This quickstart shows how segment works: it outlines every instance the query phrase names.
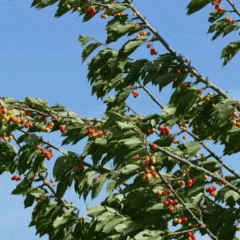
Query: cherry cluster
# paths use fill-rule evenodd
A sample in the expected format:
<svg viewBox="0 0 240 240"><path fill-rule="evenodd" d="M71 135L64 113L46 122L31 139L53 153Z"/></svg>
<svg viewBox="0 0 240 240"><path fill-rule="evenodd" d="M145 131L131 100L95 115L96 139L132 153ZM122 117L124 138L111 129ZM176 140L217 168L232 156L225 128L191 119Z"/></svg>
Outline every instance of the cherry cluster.
<svg viewBox="0 0 240 240"><path fill-rule="evenodd" d="M174 222L178 224L179 222L179 224L184 223L186 223L188 221L187 217L183 217L185 218L174 218Z"/></svg>
<svg viewBox="0 0 240 240"><path fill-rule="evenodd" d="M156 195L156 196L160 196L167 195L169 196L171 193L172 192L167 190L169 189L165 188L163 190L159 190L157 194Z"/></svg>
<svg viewBox="0 0 240 240"><path fill-rule="evenodd" d="M161 132L160 133L162 136L167 135L171 134L170 133L170 129L166 126L164 127L160 125L158 127L159 132L160 130Z"/></svg>
<svg viewBox="0 0 240 240"><path fill-rule="evenodd" d="M196 182L196 178L191 178L190 180L189 178L187 185L188 187L192 187L192 183L195 183Z"/></svg>
<svg viewBox="0 0 240 240"><path fill-rule="evenodd" d="M213 192L217 190L216 186L212 186L214 187L210 187L206 188L206 192L208 192L212 195L210 196L215 196L216 198L217 194L216 192Z"/></svg>
<svg viewBox="0 0 240 240"><path fill-rule="evenodd" d="M95 7L89 7L91 8L87 8L87 12L88 12L90 17L93 17L96 12Z"/></svg>
<svg viewBox="0 0 240 240"><path fill-rule="evenodd" d="M166 206L171 205L178 205L178 201L177 200L173 201L174 200L170 199L169 200L164 202L165 207ZM162 194L161 193L161 195L162 195Z"/></svg>
<svg viewBox="0 0 240 240"><path fill-rule="evenodd" d="M88 132L88 136L91 137L95 137L95 138L99 137L100 138L107 133L107 132L106 128L104 131L98 131L95 129L90 128L93 126L89 126L87 129Z"/></svg>
<svg viewBox="0 0 240 240"><path fill-rule="evenodd" d="M226 20L231 23L234 24L235 22L235 20L230 18L227 16L226 15L225 20Z"/></svg>
<svg viewBox="0 0 240 240"><path fill-rule="evenodd" d="M132 92L134 96L134 98L138 97L139 95L138 91L137 93L136 90L132 90Z"/></svg>
<svg viewBox="0 0 240 240"><path fill-rule="evenodd" d="M84 163L80 163L78 167L77 166L77 170L81 170L85 169Z"/></svg>
<svg viewBox="0 0 240 240"><path fill-rule="evenodd" d="M195 235L193 234L191 233L193 232L188 232L187 234L189 238L187 239L190 240L197 240Z"/></svg>
<svg viewBox="0 0 240 240"><path fill-rule="evenodd" d="M60 127L60 130L63 134L65 131L65 129L63 125L58 126Z"/></svg>
<svg viewBox="0 0 240 240"><path fill-rule="evenodd" d="M22 180L20 176L18 177L15 175L10 179L18 181Z"/></svg>
<svg viewBox="0 0 240 240"><path fill-rule="evenodd" d="M215 5L215 8L218 11L218 13L222 13L223 9L220 7L220 4L221 4L222 0L219 0L219 1L214 1L212 2L212 5ZM218 4L216 4L217 2ZM216 4L216 5L215 4Z"/></svg>
<svg viewBox="0 0 240 240"><path fill-rule="evenodd" d="M47 151L45 150L40 150L41 149L40 146L41 145L37 145L36 149L38 149L39 151L38 150L37 155L41 155L40 154L44 155L44 158L45 156L48 160L52 160L51 159L53 156L52 151L53 153L52 149L50 149Z"/></svg>

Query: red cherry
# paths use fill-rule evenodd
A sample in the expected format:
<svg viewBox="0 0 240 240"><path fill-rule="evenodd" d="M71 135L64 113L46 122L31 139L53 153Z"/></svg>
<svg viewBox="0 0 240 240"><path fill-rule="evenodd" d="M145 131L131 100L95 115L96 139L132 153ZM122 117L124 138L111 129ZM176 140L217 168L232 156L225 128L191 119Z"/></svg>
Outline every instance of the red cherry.
<svg viewBox="0 0 240 240"><path fill-rule="evenodd" d="M33 124L31 123L29 123L29 127L32 128L33 126Z"/></svg>
<svg viewBox="0 0 240 240"><path fill-rule="evenodd" d="M137 154L136 153L135 157L139 157L141 155Z"/></svg>
<svg viewBox="0 0 240 240"><path fill-rule="evenodd" d="M193 240L194 238L195 240L196 236L194 234L191 236ZM198 223L198 225L199 225L199 224Z"/></svg>
<svg viewBox="0 0 240 240"><path fill-rule="evenodd" d="M167 202L166 200L164 203L165 206L168 206L169 204L168 200Z"/></svg>
<svg viewBox="0 0 240 240"><path fill-rule="evenodd" d="M49 152L52 153L54 151L51 149L49 149Z"/></svg>
<svg viewBox="0 0 240 240"><path fill-rule="evenodd" d="M186 223L188 219L185 217L182 219L183 220L181 221Z"/></svg>
<svg viewBox="0 0 240 240"><path fill-rule="evenodd" d="M171 199L168 200L169 204L173 205L171 204L173 204L173 200Z"/></svg>
<svg viewBox="0 0 240 240"><path fill-rule="evenodd" d="M150 134L151 134L151 130L147 130L147 133Z"/></svg>
<svg viewBox="0 0 240 240"><path fill-rule="evenodd" d="M209 192L213 192L213 188L211 186L209 189Z"/></svg>
<svg viewBox="0 0 240 240"><path fill-rule="evenodd" d="M25 128L28 128L29 126L29 124L25 124Z"/></svg>
<svg viewBox="0 0 240 240"><path fill-rule="evenodd" d="M192 233L190 232L187 233L188 236L192 236Z"/></svg>
<svg viewBox="0 0 240 240"><path fill-rule="evenodd" d="M141 167L137 170L142 171L142 168Z"/></svg>
<svg viewBox="0 0 240 240"><path fill-rule="evenodd" d="M217 190L216 186L214 186L212 187L213 191L216 191Z"/></svg>
<svg viewBox="0 0 240 240"><path fill-rule="evenodd" d="M166 130L163 130L159 133L162 135L166 135Z"/></svg>
<svg viewBox="0 0 240 240"><path fill-rule="evenodd" d="M31 114L29 110L27 113L28 116Z"/></svg>
<svg viewBox="0 0 240 240"><path fill-rule="evenodd" d="M104 130L103 132L104 136L107 132L107 130Z"/></svg>
<svg viewBox="0 0 240 240"><path fill-rule="evenodd" d="M187 186L190 187L193 185L189 183L188 184L187 182Z"/></svg>
<svg viewBox="0 0 240 240"><path fill-rule="evenodd" d="M222 184L226 184L226 181L224 180L221 181Z"/></svg>
<svg viewBox="0 0 240 240"><path fill-rule="evenodd" d="M194 178L190 179L193 181L191 182L196 182L196 179Z"/></svg>
<svg viewBox="0 0 240 240"><path fill-rule="evenodd" d="M176 199L173 203L175 205L177 205L179 203Z"/></svg>
<svg viewBox="0 0 240 240"><path fill-rule="evenodd" d="M158 126L158 130L160 131L164 129L164 127L160 126Z"/></svg>
<svg viewBox="0 0 240 240"><path fill-rule="evenodd" d="M153 144L152 147L153 149L157 149L157 144Z"/></svg>

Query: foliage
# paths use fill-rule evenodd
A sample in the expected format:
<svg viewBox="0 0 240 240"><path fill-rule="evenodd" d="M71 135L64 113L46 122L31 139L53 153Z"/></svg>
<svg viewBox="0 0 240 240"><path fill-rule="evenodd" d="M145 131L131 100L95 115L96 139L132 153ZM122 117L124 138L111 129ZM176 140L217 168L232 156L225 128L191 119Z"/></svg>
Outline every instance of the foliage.
<svg viewBox="0 0 240 240"><path fill-rule="evenodd" d="M201 76L191 64L167 45L165 41L137 11L130 0L118 2L107 0L90 1L62 0L33 0L32 7L40 9L59 2L55 16L59 18L69 11L80 11L84 23L103 10L102 18L113 17L106 26L108 36L105 44L101 43L90 36L79 36L78 40L84 49L82 55L83 63L99 46L106 46L94 58L87 63L89 71L87 77L92 86L92 94L102 99L114 89L117 95L103 100L107 107L104 119L82 118L58 104L50 107L45 99L25 97L25 101L18 101L12 98L0 97L0 134L2 138L0 145L0 174L8 171L12 174L17 171L19 175L24 175L20 182L11 193L26 196L24 202L25 208L33 206L35 198L38 202L34 208L29 226L35 226L40 237L47 233L51 240L95 239L100 240L131 240L174 239L177 233L177 239L185 239L188 232L194 233L198 231L203 235L208 234L213 240L239 239L235 236L239 219L239 208L234 206L240 203L240 175L228 166L205 144L204 140L211 140L224 146L223 155L231 155L240 151L239 136L240 127L239 104L236 100L229 98L223 91ZM67 189L73 184L77 194L85 200L90 193L92 199L97 198L103 188L107 189L108 197L99 205L94 208L87 207L87 215L91 220L80 217L78 208L73 203L69 203L63 198ZM142 88L162 110L161 116L155 113L147 116L135 113L126 102L131 92L135 95L138 88ZM209 23L217 22L210 26L208 33L216 32L212 39L214 40L223 33L223 36L239 29L239 25L220 18L226 14L227 10L218 10L210 13ZM37 132L53 132L58 130L62 131L62 145L76 144L84 138L88 140L82 154L64 150L44 140ZM158 56L152 61L146 59L134 60L129 56L148 42L160 41L170 52L158 55L153 47L150 54ZM149 82L158 87L160 92L171 83L174 90L166 108L145 88ZM45 160L51 160L53 155L50 147L64 154L56 159L53 172L57 185L56 189L46 181L48 170ZM227 64L240 49L240 42L231 42L222 52L221 58L225 58L223 66ZM126 35L129 37L147 28L156 37L148 39L149 34L145 31L131 38L117 51L106 45L113 42ZM210 0L192 0L187 7L189 16L210 4ZM178 139L184 133L190 135L195 140L179 144ZM216 184L223 187L217 192L212 191L208 193L205 187L209 184ZM169 228L169 221L174 220L172 225L181 227L174 233ZM126 12L132 10L138 23L133 25L133 20ZM146 138L153 133L158 137L152 144ZM203 91L210 87L216 93L209 93L203 97ZM204 148L209 152L210 156L197 155ZM14 135L15 130L23 133L17 140ZM19 149L11 145L12 137L17 142ZM203 82L207 86L198 90L198 82ZM44 183L33 189L33 181ZM176 202L172 211L169 205L171 199ZM223 167L232 174L224 177ZM91 155L92 163L87 163L85 157ZM185 81L189 75L197 81ZM173 126L177 126L181 129L173 132ZM106 163L112 163L112 169L106 167ZM222 202L226 203L227 208L220 206ZM135 114L127 114L131 109ZM174 166L179 168L173 173ZM92 39L96 42L88 44ZM120 193L112 193L116 189ZM133 179L131 184L126 182ZM51 120L47 123L49 116Z"/></svg>

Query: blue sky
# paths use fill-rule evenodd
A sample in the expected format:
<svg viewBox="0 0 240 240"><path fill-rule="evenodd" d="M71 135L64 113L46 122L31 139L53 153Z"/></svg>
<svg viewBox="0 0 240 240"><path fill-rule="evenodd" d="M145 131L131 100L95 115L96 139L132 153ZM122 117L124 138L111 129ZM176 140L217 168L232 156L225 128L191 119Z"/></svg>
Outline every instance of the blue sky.
<svg viewBox="0 0 240 240"><path fill-rule="evenodd" d="M87 61L91 60L101 49L97 49L82 65L81 54L83 49L78 41L79 35L92 36L104 43L107 36L104 30L107 20L113 18L101 19L99 14L87 23L82 23L82 18L77 12L73 13L69 12L59 19L53 17L57 9L57 4L38 11L31 7L32 1L17 0L19 1L1 1L0 26L1 31L0 46L0 76L1 80L0 97L11 97L17 100L24 100L24 96L43 98L52 106L57 103L83 117L90 117L103 118L107 106L95 96L91 96L91 87L86 78L88 72L87 67ZM234 32L223 38L221 37L212 42L212 34L207 34L209 26L208 19L209 13L215 9L210 4L200 11L190 16L186 15L186 7L189 1L167 1L139 0L134 2L137 9L170 45L175 51L191 61L192 66L196 68L199 73L225 91L228 91L229 96L240 101L239 68L238 64L240 59L239 53L232 59L227 66L222 67L223 61L220 57L222 49L227 46L229 42L239 40L238 32ZM11 240L18 235L18 240L39 239L39 235L35 235L36 231L35 227L28 227L31 220L33 207L24 209L24 197L10 194L18 182L10 180L12 176L7 172L1 175L1 182L0 189L1 193L0 204L1 208L0 221L0 239ZM136 99L131 95L126 102L139 114L148 115L154 113L162 114L159 108L147 94L140 89L139 95ZM64 197L68 202L72 202L81 210L80 215L85 217L87 201L92 208L107 197L106 187L94 201L89 196L86 202L78 197L73 188L67 191ZM160 93L156 87L148 83L147 88L165 107L172 92L171 86L167 87ZM46 133L40 133L46 140L59 147L64 139L58 131L52 134ZM146 58L152 61L157 56L151 56L146 46L142 46L130 57L136 59ZM229 166L239 172L239 154L223 157L223 159ZM87 141L86 139L73 146L64 146L63 149L73 151L81 154ZM49 169L49 175L48 180L54 176L51 175L55 159L62 155L53 149L54 158L46 163ZM213 149L221 157L223 148L219 145L213 145L211 141L206 141L207 145ZM122 38L109 46L117 50L127 41L127 37ZM160 55L168 51L159 43L155 42L154 46ZM225 0L221 7L232 10ZM211 239L207 236L202 237L197 234L197 240ZM111 91L105 98L115 96L115 92ZM153 142L156 137L152 136L148 139ZM45 235L41 239L45 240L49 237ZM237 16L233 14L228 16L233 18ZM240 9L240 4L236 4L237 8ZM126 13L132 15L129 9ZM230 174L225 169L224 174ZM90 156L86 160L91 161ZM17 138L21 135L16 133ZM33 186L37 186L36 182Z"/></svg>

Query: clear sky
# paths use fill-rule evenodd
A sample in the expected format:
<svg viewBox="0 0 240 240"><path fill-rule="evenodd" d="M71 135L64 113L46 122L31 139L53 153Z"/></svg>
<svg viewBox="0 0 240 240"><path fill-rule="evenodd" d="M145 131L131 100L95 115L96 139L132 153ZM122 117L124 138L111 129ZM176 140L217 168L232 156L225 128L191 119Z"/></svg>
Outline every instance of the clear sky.
<svg viewBox="0 0 240 240"><path fill-rule="evenodd" d="M20 101L24 100L24 96L43 98L52 106L57 103L83 117L90 117L103 118L107 106L95 96L91 96L91 87L86 78L88 72L87 61L91 60L102 48L98 48L82 65L81 54L83 49L78 41L79 35L92 36L104 43L107 36L104 30L107 20L113 18L101 19L99 14L87 23L82 23L82 17L77 12L73 13L69 12L59 19L53 17L57 9L57 4L38 11L31 7L32 1L17 0L19 1L1 1L0 26L1 31L0 46L0 77L1 81L0 92L1 97L11 97ZM238 32L233 32L225 37L219 37L216 41L211 41L213 34L207 34L210 25L208 21L209 13L215 9L211 4L193 15L187 16L186 6L191 1L153 1L135 0L134 3L138 10L170 45L175 51L191 61L192 66L196 68L199 73L225 91L228 91L229 96L240 101L239 68L240 53L231 60L227 66L222 67L223 61L220 57L222 49L227 46L229 42L239 40ZM11 195L12 191L19 182L10 180L12 176L7 172L0 176L1 181L0 190L1 194L0 201L1 210L0 219L0 239L9 240L15 239L16 235L18 240L39 239L39 235L35 235L36 227L28 227L31 220L32 211L34 206L24 209L24 198L20 195ZM138 114L148 115L154 113L162 114L160 109L145 92L139 90L139 97L135 98L131 94L127 102ZM88 197L86 203L76 195L73 187L63 196L68 202L72 202L81 210L80 215L85 217L87 202L92 208L95 204L99 204L107 197L106 186L96 199L92 200ZM147 88L165 107L172 92L171 85L159 93L158 88L148 84ZM46 133L39 133L46 140L59 147L64 139L59 131L52 134ZM131 58L138 59L146 58L152 60L157 57L149 55L149 49L144 45L131 55ZM240 173L240 168L238 163L240 155L237 154L222 158L229 166ZM73 146L62 146L63 149L82 153L88 139L85 139ZM53 177L52 171L56 158L62 155L53 149L54 158L46 163L49 169L49 175L48 180ZM219 145L213 145L211 141L206 141L207 145L216 152L218 156L222 156L223 147ZM123 37L115 43L109 45L117 51L127 41L127 37ZM160 55L168 51L159 43L155 42L154 46ZM232 10L226 1L222 2L222 7ZM209 240L208 236L201 237L197 234L197 240ZM113 90L104 99L110 96L116 96ZM148 139L153 142L156 137L152 136ZM228 16L236 19L236 15L232 14ZM49 237L45 235L41 239L45 240ZM229 171L224 170L224 174L228 175ZM240 3L235 4L240 10ZM129 9L126 13L133 15ZM21 136L16 131L16 137ZM92 161L89 156L86 161ZM192 139L188 136L187 140ZM33 186L37 186L36 182Z"/></svg>

